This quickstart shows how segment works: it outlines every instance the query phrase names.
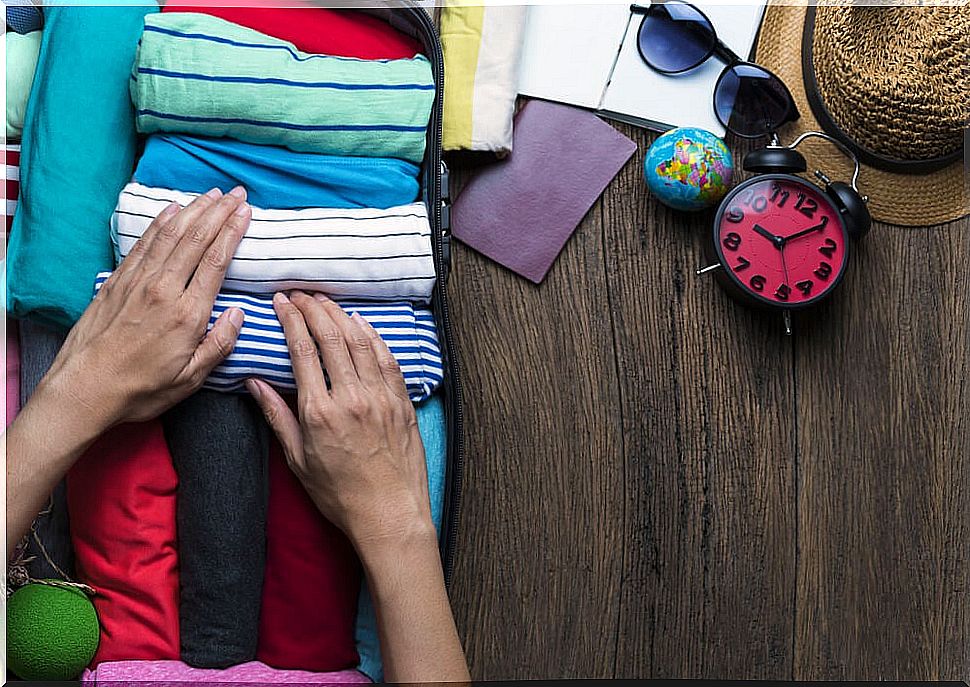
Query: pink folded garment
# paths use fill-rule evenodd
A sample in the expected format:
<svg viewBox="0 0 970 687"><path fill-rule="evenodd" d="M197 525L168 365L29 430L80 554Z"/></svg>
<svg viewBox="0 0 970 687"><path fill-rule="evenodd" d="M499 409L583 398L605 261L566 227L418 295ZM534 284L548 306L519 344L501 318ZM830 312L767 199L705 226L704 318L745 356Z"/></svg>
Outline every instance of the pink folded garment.
<svg viewBox="0 0 970 687"><path fill-rule="evenodd" d="M155 661L119 661L102 663L94 670L85 670L80 682L88 684L110 683L110 687L139 687L140 683L151 682L157 686L164 683L214 683L237 684L293 684L316 685L369 684L371 680L356 670L323 673L297 670L277 670L257 661L244 663L225 669L205 669L193 668L179 661L171 660Z"/></svg>
<svg viewBox="0 0 970 687"><path fill-rule="evenodd" d="M20 405L20 368L19 341L16 321L7 319L6 356L6 426L9 426L19 411Z"/></svg>

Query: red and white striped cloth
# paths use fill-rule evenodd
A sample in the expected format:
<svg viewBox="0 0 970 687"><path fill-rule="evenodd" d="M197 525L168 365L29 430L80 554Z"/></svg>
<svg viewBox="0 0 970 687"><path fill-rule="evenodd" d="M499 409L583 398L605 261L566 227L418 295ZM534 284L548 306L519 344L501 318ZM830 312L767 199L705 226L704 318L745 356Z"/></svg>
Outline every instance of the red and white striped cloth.
<svg viewBox="0 0 970 687"><path fill-rule="evenodd" d="M5 179L4 190L5 190L3 211L4 217L5 237L8 238L17 205L20 183L20 156L21 148L20 144L7 144L4 151L5 161Z"/></svg>

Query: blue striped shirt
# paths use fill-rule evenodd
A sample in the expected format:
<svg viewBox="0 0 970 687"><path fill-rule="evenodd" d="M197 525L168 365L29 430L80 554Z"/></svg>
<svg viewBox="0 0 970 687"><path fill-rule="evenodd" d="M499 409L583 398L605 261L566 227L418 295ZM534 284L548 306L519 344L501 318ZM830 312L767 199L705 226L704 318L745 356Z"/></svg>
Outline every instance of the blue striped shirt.
<svg viewBox="0 0 970 687"><path fill-rule="evenodd" d="M233 352L214 369L204 384L206 388L227 392L242 391L247 378L258 377L280 390L296 390L296 385L284 333L272 305L272 298L224 292L217 296L209 322L210 328L222 313L233 307L241 309L246 317ZM377 330L400 365L411 400L417 402L428 398L442 382L444 372L436 325L431 311L405 302L385 303L344 301L339 304L349 314L357 312ZM111 273L98 273L95 285L96 293Z"/></svg>

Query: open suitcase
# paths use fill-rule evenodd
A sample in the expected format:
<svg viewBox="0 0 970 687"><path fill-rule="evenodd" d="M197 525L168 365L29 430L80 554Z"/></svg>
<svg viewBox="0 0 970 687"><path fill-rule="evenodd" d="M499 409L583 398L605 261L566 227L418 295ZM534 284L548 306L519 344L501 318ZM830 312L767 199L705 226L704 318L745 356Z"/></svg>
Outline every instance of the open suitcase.
<svg viewBox="0 0 970 687"><path fill-rule="evenodd" d="M387 22L396 29L417 39L431 64L436 90L427 131L427 140L419 178L422 198L427 207L432 233L432 247L437 281L432 295L431 306L437 326L445 377L438 392L443 400L447 433L447 453L439 544L446 584L450 584L454 564L458 522L458 510L461 493L463 459L462 442L462 401L458 362L448 305L446 288L450 270L450 256L449 179L446 167L442 160L442 104L444 70L441 46L434 23L426 10L409 0L403 0L362 10Z"/></svg>

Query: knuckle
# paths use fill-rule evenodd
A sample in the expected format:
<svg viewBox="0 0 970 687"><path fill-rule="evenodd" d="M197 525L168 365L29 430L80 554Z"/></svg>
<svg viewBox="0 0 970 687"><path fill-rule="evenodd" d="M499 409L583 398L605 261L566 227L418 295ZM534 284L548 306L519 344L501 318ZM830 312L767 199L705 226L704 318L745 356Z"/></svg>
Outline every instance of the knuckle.
<svg viewBox="0 0 970 687"><path fill-rule="evenodd" d="M369 339L361 334L352 336L351 341L351 346L355 352L363 353L371 350L372 345Z"/></svg>
<svg viewBox="0 0 970 687"><path fill-rule="evenodd" d="M167 239L171 239L180 235L184 229L179 221L171 221L160 225L156 223L155 224L158 236Z"/></svg>
<svg viewBox="0 0 970 687"><path fill-rule="evenodd" d="M400 373L400 364L396 357L388 351L384 350L378 357L378 363L381 368L388 372L398 374Z"/></svg>
<svg viewBox="0 0 970 687"><path fill-rule="evenodd" d="M328 327L320 332L319 339L320 339L320 343L328 348L333 348L338 347L344 344L344 337L337 328Z"/></svg>
<svg viewBox="0 0 970 687"><path fill-rule="evenodd" d="M347 412L354 418L361 419L367 415L369 410L369 403L361 396L354 391L350 391L347 396L343 404Z"/></svg>
<svg viewBox="0 0 970 687"><path fill-rule="evenodd" d="M301 410L301 415L304 421L308 426L316 428L326 426L328 418L326 410L321 404L315 403L310 403L305 405Z"/></svg>
<svg viewBox="0 0 970 687"><path fill-rule="evenodd" d="M232 352L234 348L234 343L228 335L224 332L220 332L214 335L215 348L222 358L228 357Z"/></svg>
<svg viewBox="0 0 970 687"><path fill-rule="evenodd" d="M202 246L207 243L208 233L206 226L200 223L194 224L189 232L187 239L190 245L194 247Z"/></svg>
<svg viewBox="0 0 970 687"><path fill-rule="evenodd" d="M292 342L290 348L291 356L296 359L302 360L317 359L317 349L313 341L308 338L301 337Z"/></svg>
<svg viewBox="0 0 970 687"><path fill-rule="evenodd" d="M168 287L166 282L161 279L157 279L147 283L144 287L144 295L147 302L152 305L157 305L167 300L168 294Z"/></svg>
<svg viewBox="0 0 970 687"><path fill-rule="evenodd" d="M228 267L229 261L229 257L227 253L224 249L212 246L204 254L202 260L204 266L217 270L224 270Z"/></svg>

